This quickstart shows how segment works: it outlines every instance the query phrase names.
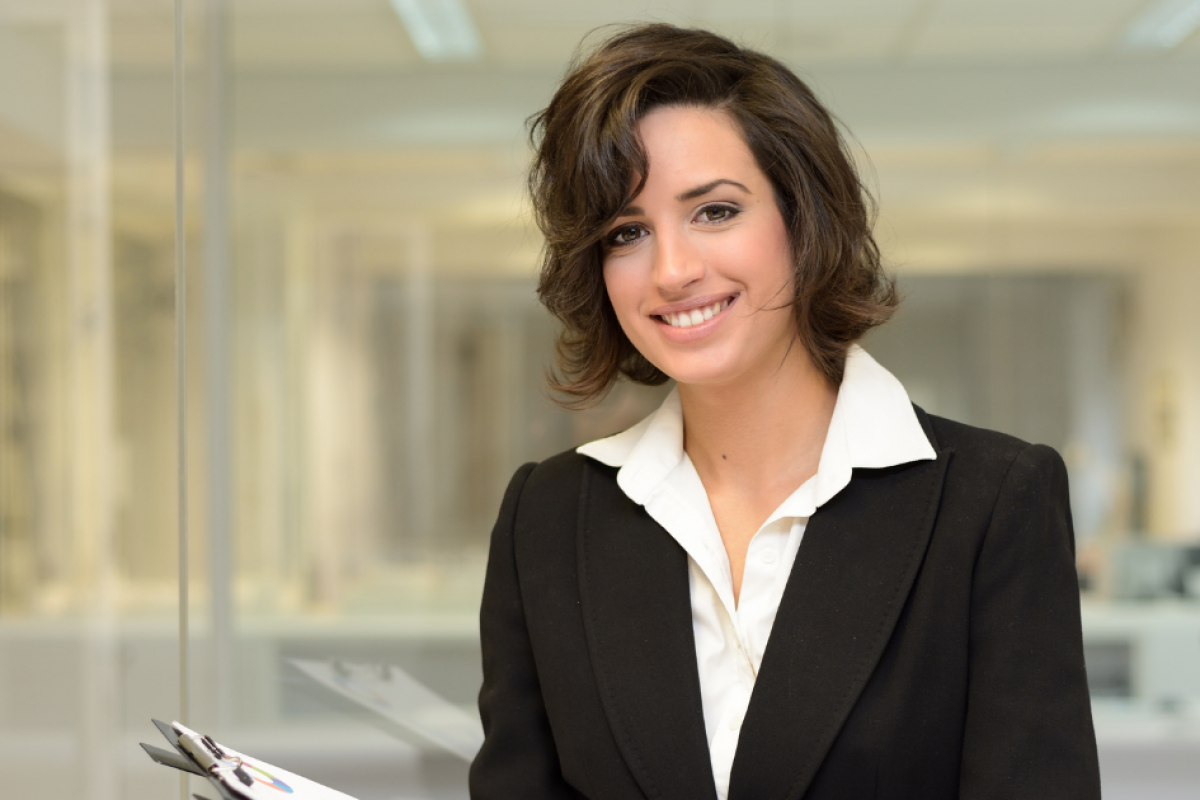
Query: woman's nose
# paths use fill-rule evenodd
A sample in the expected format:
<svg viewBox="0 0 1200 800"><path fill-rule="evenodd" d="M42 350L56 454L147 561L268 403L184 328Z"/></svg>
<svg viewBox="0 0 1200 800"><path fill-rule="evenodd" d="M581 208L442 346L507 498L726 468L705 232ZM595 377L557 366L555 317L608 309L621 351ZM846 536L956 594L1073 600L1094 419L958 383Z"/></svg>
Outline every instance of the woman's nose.
<svg viewBox="0 0 1200 800"><path fill-rule="evenodd" d="M706 268L702 254L696 246L683 233L670 233L665 235L660 232L657 237L654 268L654 279L656 284L665 291L681 290L704 276Z"/></svg>

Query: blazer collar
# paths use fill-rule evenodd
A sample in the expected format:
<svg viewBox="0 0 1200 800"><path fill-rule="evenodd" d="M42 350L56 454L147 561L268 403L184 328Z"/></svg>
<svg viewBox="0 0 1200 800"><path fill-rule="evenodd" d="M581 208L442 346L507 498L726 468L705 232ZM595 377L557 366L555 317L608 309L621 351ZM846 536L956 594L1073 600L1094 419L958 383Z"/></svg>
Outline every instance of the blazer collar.
<svg viewBox="0 0 1200 800"><path fill-rule="evenodd" d="M691 615L687 558L684 549L618 487L613 469L585 459L577 547L581 602L594 673L604 709L619 749L647 798L654 800L717 800L705 731Z"/></svg>

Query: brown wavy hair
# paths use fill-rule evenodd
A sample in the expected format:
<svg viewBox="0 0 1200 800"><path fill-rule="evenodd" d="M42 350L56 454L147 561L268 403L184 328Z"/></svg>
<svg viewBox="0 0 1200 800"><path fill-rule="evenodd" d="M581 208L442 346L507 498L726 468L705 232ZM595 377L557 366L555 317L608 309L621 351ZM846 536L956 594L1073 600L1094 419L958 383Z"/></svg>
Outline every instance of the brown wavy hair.
<svg viewBox="0 0 1200 800"><path fill-rule="evenodd" d="M817 367L835 386L840 385L847 348L873 327L889 319L899 301L893 279L884 272L871 229L875 205L859 177L836 121L804 82L778 61L707 31L653 23L620 30L590 51L577 55L549 105L528 120L535 156L527 179L536 221L545 238L538 289L539 300L563 323L557 344L557 369L549 374L551 387L564 395L558 402L569 407L587 407L603 397L619 377L656 386L669 378L640 354L623 333L607 295L602 272L602 237L624 207L642 190L648 170L647 156L637 134L637 124L651 110L668 105L720 109L734 120L757 163L771 183L794 252L793 306L800 341Z"/></svg>

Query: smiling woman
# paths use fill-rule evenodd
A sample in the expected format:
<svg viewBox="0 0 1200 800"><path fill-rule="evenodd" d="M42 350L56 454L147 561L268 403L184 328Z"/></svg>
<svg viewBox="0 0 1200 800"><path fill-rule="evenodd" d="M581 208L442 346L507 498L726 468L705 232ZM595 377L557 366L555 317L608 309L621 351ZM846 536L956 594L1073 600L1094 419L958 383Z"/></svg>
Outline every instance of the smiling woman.
<svg viewBox="0 0 1200 800"><path fill-rule="evenodd" d="M539 294L563 325L557 386L575 406L602 396L618 378L677 385L656 412L626 431L517 470L493 531L480 620L484 679L479 701L486 739L470 771L472 797L484 798L804 798L808 800L1099 797L1099 779L1085 673L1065 467L1053 449L935 417L912 405L902 384L856 344L862 335L891 316L897 298L871 235L867 199L831 117L803 83L778 62L703 31L651 24L617 34L576 65L534 125L537 153L529 184L546 242Z"/></svg>
<svg viewBox="0 0 1200 800"><path fill-rule="evenodd" d="M654 109L686 107L709 114L719 111L729 134L724 143L736 141L741 167L751 166L764 183L754 201L762 205L770 196L788 240L792 290L777 301L792 306L799 338L818 369L837 384L848 345L890 317L898 299L893 284L880 268L879 252L871 233L871 205L833 118L804 83L776 60L749 50L730 51L719 37L684 43L671 25L650 25L611 39L569 74L547 108L534 117L535 159L528 179L535 212L546 242L539 292L542 301L564 325L559 344L561 372L554 384L577 406L586 406L605 394L620 374L649 385L661 383L669 377L629 341L605 299L600 263L642 230L635 219L624 220L620 214L640 210L633 201L650 177L649 164L674 152L674 140L654 157L641 126ZM735 189L736 179L717 173L714 162L679 192L678 202L687 203L722 186ZM705 213L736 216L737 204Z"/></svg>

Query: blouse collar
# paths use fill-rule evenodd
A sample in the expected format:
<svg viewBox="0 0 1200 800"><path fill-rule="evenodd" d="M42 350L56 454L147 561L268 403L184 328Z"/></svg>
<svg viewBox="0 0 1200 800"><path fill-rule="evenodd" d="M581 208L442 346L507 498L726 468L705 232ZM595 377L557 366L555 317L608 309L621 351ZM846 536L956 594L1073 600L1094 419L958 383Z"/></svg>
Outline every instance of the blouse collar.
<svg viewBox="0 0 1200 800"><path fill-rule="evenodd" d="M937 458L902 384L858 345L852 345L847 354L843 377L815 476L793 495L772 516L809 516L849 484L853 468L881 468ZM684 459L682 410L677 388L672 390L656 411L626 431L579 446L577 452L618 469L617 482L625 494L638 504L645 505Z"/></svg>

